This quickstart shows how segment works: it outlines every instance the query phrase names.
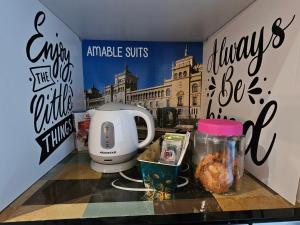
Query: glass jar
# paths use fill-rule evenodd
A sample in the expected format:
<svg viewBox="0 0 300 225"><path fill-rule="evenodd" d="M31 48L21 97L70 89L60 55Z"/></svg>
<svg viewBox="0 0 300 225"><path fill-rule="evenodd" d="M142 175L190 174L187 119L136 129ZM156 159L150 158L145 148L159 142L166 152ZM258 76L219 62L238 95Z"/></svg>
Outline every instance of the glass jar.
<svg viewBox="0 0 300 225"><path fill-rule="evenodd" d="M203 120L199 120L198 123L197 131L195 131L194 141L193 160L195 171L194 175L196 180L201 182L204 188L208 191L219 194L229 194L237 192L239 190L240 182L244 169L244 161L245 139L243 135L243 126L241 122L231 120L215 119L207 119Z"/></svg>

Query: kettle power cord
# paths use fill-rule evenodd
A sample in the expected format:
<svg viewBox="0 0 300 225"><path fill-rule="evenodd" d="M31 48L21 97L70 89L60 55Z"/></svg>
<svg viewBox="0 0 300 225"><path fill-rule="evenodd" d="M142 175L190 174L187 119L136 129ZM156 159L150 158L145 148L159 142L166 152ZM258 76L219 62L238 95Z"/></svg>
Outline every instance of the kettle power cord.
<svg viewBox="0 0 300 225"><path fill-rule="evenodd" d="M124 178L131 181L139 183L143 183L143 180L141 179L136 179L129 177L126 175L122 172L122 171L118 173ZM190 168L188 163L184 164L186 165L186 168L182 169L181 172L183 172L183 173L188 171L189 169Z"/></svg>
<svg viewBox="0 0 300 225"><path fill-rule="evenodd" d="M131 181L139 183L143 183L143 180L131 178L127 176L122 172L119 172L120 175L124 178Z"/></svg>
<svg viewBox="0 0 300 225"><path fill-rule="evenodd" d="M122 190L131 191L146 192L150 191L154 191L153 189L141 188L131 188L120 186L115 184L115 182L116 182L120 179L115 179L117 180L114 180L111 184L114 188Z"/></svg>
<svg viewBox="0 0 300 225"><path fill-rule="evenodd" d="M111 184L114 188L122 190L131 191L137 191L142 192L155 191L155 189L143 188L130 188L121 186L114 184L120 179L115 179L117 180L114 180ZM185 180L182 184L178 184L177 187L178 188L180 188L186 186L189 182L188 178L181 176L177 176ZM138 181L140 181L139 179Z"/></svg>
<svg viewBox="0 0 300 225"><path fill-rule="evenodd" d="M122 190L131 191L145 192L152 191L153 191L154 193L155 189L145 188L132 188L120 186L116 184L115 183L120 179L115 179L111 184L114 188ZM122 172L119 172L120 176L127 180L132 181L138 183L143 183L143 180L141 179L136 179L129 177ZM189 179L185 177L181 176L177 176L184 180L185 181L181 184L179 184L178 183L177 188L185 187L184 186L188 185L189 181ZM181 171L181 172L185 172L189 170L189 168L190 168L188 163L186 163L186 168Z"/></svg>

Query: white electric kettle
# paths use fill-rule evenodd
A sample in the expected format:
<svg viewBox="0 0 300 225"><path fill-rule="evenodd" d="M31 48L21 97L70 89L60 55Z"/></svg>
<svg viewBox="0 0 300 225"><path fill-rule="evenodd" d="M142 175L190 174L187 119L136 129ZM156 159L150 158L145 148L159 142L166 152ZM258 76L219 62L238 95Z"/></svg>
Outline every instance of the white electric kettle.
<svg viewBox="0 0 300 225"><path fill-rule="evenodd" d="M146 146L153 140L155 132L154 120L149 111L144 108L125 104L108 103L92 111L89 133L88 145L90 157L96 162L92 162L92 168L101 172L116 172L128 169L134 165L135 159L134 162L128 163L136 154L138 149ZM145 120L147 127L147 135L146 139L139 143L138 138L137 129L135 121L136 116L141 117Z"/></svg>

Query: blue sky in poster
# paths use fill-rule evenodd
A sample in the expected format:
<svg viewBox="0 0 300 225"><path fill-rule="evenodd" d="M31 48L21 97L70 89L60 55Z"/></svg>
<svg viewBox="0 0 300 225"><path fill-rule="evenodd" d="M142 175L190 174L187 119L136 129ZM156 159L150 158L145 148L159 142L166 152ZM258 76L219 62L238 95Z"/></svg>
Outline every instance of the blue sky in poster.
<svg viewBox="0 0 300 225"><path fill-rule="evenodd" d="M197 63L202 63L203 46L201 42L147 42L125 41L110 41L88 40L82 40L83 62L84 86L85 90L90 89L93 85L102 92L105 85L114 84L114 75L124 71L126 63L128 66L129 71L138 77L138 89L150 87L163 84L164 79L168 79L171 78L171 69L172 63L179 59L183 58L186 45L188 50L188 54L193 56ZM91 52L88 54L89 45L90 47L97 46L107 49L108 46L115 50L114 56L106 57L102 50L103 56L91 56ZM139 47L144 49L134 57L128 56L128 53L138 50ZM117 48L119 48L119 55L117 52Z"/></svg>

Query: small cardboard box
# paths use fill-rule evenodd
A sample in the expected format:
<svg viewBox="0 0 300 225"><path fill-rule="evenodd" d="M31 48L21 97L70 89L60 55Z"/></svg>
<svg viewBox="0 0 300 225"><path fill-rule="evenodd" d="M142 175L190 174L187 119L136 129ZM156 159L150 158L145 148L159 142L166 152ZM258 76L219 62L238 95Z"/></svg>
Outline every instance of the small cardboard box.
<svg viewBox="0 0 300 225"><path fill-rule="evenodd" d="M165 137L160 138L146 149L137 159L140 164L140 168L142 175L144 184L146 188L153 189L160 192L167 193L174 193L177 186L177 182L176 182L180 167L186 152L189 142L190 133L188 132L185 134L178 134L172 133L172 135L176 135L184 137L181 153L179 159L176 164L172 165L173 164L167 164L159 162L161 151L161 143Z"/></svg>
<svg viewBox="0 0 300 225"><path fill-rule="evenodd" d="M77 151L88 151L88 136L90 120L90 116L88 112L75 112L73 113L74 117L74 122L76 133L75 139L75 143Z"/></svg>

